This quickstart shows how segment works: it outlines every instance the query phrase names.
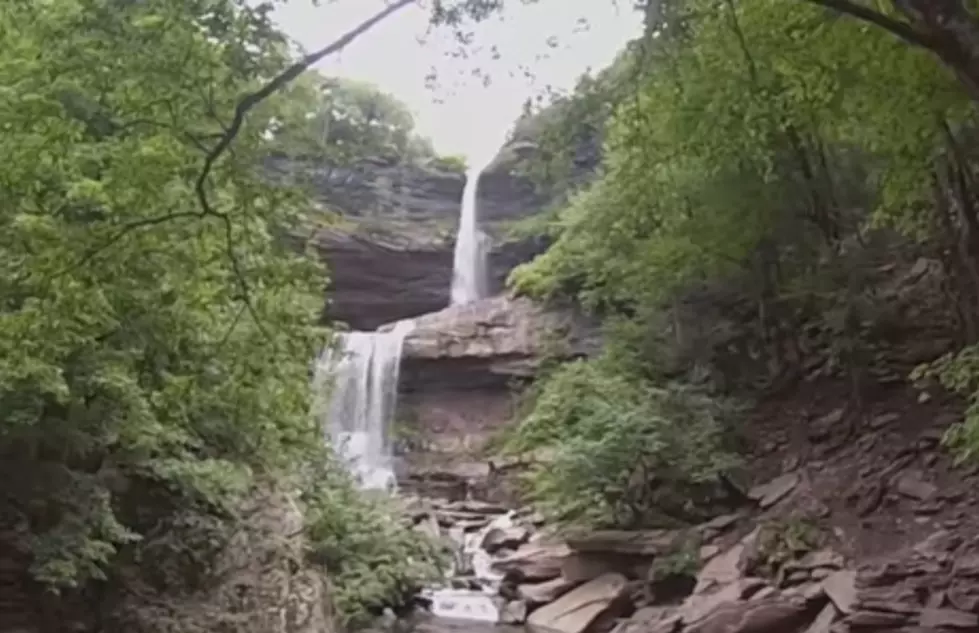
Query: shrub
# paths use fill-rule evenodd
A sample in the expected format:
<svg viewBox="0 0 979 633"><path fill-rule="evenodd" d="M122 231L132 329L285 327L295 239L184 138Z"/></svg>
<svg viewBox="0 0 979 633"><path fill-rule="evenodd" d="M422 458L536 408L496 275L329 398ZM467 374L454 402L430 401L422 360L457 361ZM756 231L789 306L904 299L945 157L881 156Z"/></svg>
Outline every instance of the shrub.
<svg viewBox="0 0 979 633"><path fill-rule="evenodd" d="M733 453L727 448L724 419L736 411L732 404L677 384L661 388L626 376L602 359L567 363L537 383L531 408L506 444L506 452L519 452L542 449L550 458L527 476L528 493L546 515L559 523L600 527L644 527L670 525L700 520L703 509L717 497L719 476L738 463Z"/></svg>
<svg viewBox="0 0 979 633"><path fill-rule="evenodd" d="M944 439L946 444L955 450L959 461L976 460L979 456L979 345L970 345L960 350L946 354L930 363L923 364L916 368L911 376L921 388L936 382L942 387L964 398L967 404L963 421L949 428Z"/></svg>
<svg viewBox="0 0 979 633"><path fill-rule="evenodd" d="M466 173L468 169L466 158L461 156L450 155L448 156L438 156L432 159L430 164L435 168L455 173Z"/></svg>
<svg viewBox="0 0 979 633"><path fill-rule="evenodd" d="M387 606L397 607L405 604L421 586L440 577L447 559L443 546L401 521L392 500L384 493L369 495L356 488L349 477L330 461L317 472L304 494L310 560L325 567L333 584L333 601L342 624L349 628L358 628L367 624Z"/></svg>

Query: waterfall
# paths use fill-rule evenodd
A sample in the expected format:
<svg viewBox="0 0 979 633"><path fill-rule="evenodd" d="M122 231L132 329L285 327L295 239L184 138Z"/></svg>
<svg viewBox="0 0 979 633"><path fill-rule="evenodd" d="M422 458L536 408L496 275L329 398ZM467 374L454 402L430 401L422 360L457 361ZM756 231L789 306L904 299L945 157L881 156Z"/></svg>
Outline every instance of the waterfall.
<svg viewBox="0 0 979 633"><path fill-rule="evenodd" d="M405 319L386 331L364 332L357 331L340 334L337 346L325 348L317 362L313 382L313 389L318 405L314 412L336 452L365 489L393 489L395 485L389 427L396 405L401 355L404 339L414 325L413 321Z"/></svg>
<svg viewBox="0 0 979 633"><path fill-rule="evenodd" d="M477 204L478 183L481 169L470 169L468 173L461 206L460 221L454 252L453 271L451 290L451 304L455 305L468 303L488 296L487 255L487 237L478 229Z"/></svg>

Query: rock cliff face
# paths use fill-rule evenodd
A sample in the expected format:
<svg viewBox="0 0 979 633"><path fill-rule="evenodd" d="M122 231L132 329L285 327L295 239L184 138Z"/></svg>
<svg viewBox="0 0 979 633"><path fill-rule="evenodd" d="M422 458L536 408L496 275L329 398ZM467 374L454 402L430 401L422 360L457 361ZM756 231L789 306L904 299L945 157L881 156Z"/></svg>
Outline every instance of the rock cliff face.
<svg viewBox="0 0 979 633"><path fill-rule="evenodd" d="M405 338L400 383L402 392L398 404L398 416L401 424L409 428L413 439L405 454L403 480L428 476L482 480L486 478L486 464L481 455L488 441L513 419L514 386L532 377L544 358L571 358L589 355L599 347L596 325L573 310L562 308L545 308L526 300L498 296L467 305L450 307L418 318L414 330Z"/></svg>
<svg viewBox="0 0 979 633"><path fill-rule="evenodd" d="M574 149L568 175L569 183L550 192L543 191L521 170L521 163L540 156L541 148L533 133L517 135L503 146L493 160L481 173L479 193L479 205L481 220L491 223L527 217L526 209L542 210L551 204L555 196L560 197L562 191L588 182L594 175L601 161L601 140L597 137L583 137Z"/></svg>
<svg viewBox="0 0 979 633"><path fill-rule="evenodd" d="M328 317L360 330L374 329L382 324L439 310L449 303L454 243L466 179L465 175L425 166L405 166L377 160L364 162L353 168L335 168L271 157L266 163L266 170L274 177L306 185L324 210L335 211L342 217L338 224L318 230L313 239L330 267L330 300L325 310ZM494 238L489 257L492 292L499 292L510 269L542 251L543 244L535 240L511 241L504 239L504 223L537 213L545 207L533 193L533 185L504 171L480 180L480 219L482 227Z"/></svg>
<svg viewBox="0 0 979 633"><path fill-rule="evenodd" d="M531 378L545 356L568 358L586 356L597 348L598 342L595 329L582 315L570 309L546 309L524 298L513 299L505 296L499 296L460 306L454 306L417 318L415 328L405 339L402 366L401 388L407 392L440 389L464 390L482 388L504 388L510 379Z"/></svg>

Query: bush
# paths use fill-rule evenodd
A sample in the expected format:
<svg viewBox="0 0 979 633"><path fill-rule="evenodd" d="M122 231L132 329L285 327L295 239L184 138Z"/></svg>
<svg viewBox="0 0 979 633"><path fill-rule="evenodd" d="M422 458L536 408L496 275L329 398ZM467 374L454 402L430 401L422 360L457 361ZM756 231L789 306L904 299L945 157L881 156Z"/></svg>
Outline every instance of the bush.
<svg viewBox="0 0 979 633"><path fill-rule="evenodd" d="M959 462L979 460L979 345L970 345L960 350L946 354L932 362L923 364L917 367L911 375L921 389L935 383L945 389L962 397L967 403L963 421L950 427L945 435L944 442L955 451Z"/></svg>
<svg viewBox="0 0 979 633"><path fill-rule="evenodd" d="M466 174L468 167L465 157L452 155L448 156L438 156L433 158L430 164L435 168L455 173Z"/></svg>
<svg viewBox="0 0 979 633"><path fill-rule="evenodd" d="M440 577L447 561L447 553L443 546L401 521L391 499L385 494L368 495L356 488L349 477L337 467L328 462L316 475L304 495L310 560L325 567L333 584L333 602L342 623L347 629L365 626L386 607L403 606L423 585Z"/></svg>
<svg viewBox="0 0 979 633"><path fill-rule="evenodd" d="M594 527L652 527L697 521L719 493L719 476L738 463L733 453L727 447L724 421L736 410L731 404L677 384L659 388L624 375L602 359L567 363L537 383L529 412L506 443L506 452L519 452L542 449L549 457L544 464L530 473L527 480L530 495L546 515L560 523Z"/></svg>

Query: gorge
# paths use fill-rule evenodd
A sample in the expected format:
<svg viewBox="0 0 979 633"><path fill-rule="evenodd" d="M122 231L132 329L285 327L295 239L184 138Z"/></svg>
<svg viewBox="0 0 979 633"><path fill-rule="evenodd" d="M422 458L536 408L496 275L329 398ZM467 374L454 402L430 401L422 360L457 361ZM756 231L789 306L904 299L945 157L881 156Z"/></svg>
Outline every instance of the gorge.
<svg viewBox="0 0 979 633"><path fill-rule="evenodd" d="M364 488L394 489L395 478L392 466L390 427L396 410L402 348L405 337L414 327L413 319L407 318L372 332L356 331L339 334L334 344L324 349L316 363L313 388L319 407L315 412L334 448L351 469ZM486 297L488 286L486 271L486 237L479 228L477 206L480 171L475 169L468 172L460 207L457 235L455 241L450 293L451 305L465 305Z"/></svg>
<svg viewBox="0 0 979 633"><path fill-rule="evenodd" d="M384 89L308 69L317 55L361 55L350 39L400 7L453 32L465 59L468 23L502 23L506 44L517 44L515 6L537 5L542 27L599 3L574 3L389 0L374 20L301 58L268 16L281 3L61 0L0 3L0 129L0 350L0 633L436 633L521 630L531 633L965 633L979 630L979 131L973 78L979 21L964 1L882 3L739 1L636 2L645 29L606 70L586 76L542 110L531 100L491 164L476 171L419 136L410 109ZM374 40L379 63L406 78L390 32ZM490 128L485 116L461 115L474 134ZM330 23L342 23L341 3L323 2ZM581 38L606 25L578 21ZM559 42L547 55L570 61Z"/></svg>

